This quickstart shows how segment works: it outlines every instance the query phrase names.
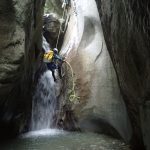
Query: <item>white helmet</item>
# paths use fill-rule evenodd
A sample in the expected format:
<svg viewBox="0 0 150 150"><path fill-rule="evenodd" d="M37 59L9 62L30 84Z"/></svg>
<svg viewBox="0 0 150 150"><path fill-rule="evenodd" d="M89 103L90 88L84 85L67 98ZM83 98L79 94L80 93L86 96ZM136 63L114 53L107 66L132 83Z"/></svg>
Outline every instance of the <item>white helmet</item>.
<svg viewBox="0 0 150 150"><path fill-rule="evenodd" d="M54 53L58 53L58 49L56 48L53 49Z"/></svg>

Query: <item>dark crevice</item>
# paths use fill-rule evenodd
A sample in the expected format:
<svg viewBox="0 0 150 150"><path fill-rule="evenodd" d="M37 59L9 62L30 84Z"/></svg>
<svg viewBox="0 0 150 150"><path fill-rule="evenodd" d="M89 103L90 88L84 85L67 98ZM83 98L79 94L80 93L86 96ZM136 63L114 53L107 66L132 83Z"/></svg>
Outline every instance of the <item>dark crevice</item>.
<svg viewBox="0 0 150 150"><path fill-rule="evenodd" d="M16 47L17 45L21 45L23 43L21 41L17 40L17 41L10 43L3 48L4 49L6 49L12 47Z"/></svg>

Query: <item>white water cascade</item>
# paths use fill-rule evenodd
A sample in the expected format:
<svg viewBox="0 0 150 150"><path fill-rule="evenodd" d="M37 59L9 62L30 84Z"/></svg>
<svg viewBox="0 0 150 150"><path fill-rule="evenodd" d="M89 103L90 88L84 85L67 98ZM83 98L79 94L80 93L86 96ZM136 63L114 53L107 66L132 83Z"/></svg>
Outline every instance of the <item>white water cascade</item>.
<svg viewBox="0 0 150 150"><path fill-rule="evenodd" d="M46 71L45 74L44 72L38 82L33 99L32 108L31 128L31 132L32 131L38 130L51 128L53 125L54 119L56 119L56 111L58 103L57 100L56 88L57 84L55 84L54 79L53 79L51 71Z"/></svg>

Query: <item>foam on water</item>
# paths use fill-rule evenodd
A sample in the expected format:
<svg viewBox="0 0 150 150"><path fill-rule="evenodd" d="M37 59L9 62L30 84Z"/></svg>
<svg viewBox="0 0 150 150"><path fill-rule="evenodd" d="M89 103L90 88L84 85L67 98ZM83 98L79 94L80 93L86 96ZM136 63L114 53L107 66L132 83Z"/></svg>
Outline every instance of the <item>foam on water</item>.
<svg viewBox="0 0 150 150"><path fill-rule="evenodd" d="M38 137L40 137L53 136L61 134L65 134L66 132L62 130L54 129L41 129L43 130L33 131L20 135L22 136L19 137L23 138Z"/></svg>

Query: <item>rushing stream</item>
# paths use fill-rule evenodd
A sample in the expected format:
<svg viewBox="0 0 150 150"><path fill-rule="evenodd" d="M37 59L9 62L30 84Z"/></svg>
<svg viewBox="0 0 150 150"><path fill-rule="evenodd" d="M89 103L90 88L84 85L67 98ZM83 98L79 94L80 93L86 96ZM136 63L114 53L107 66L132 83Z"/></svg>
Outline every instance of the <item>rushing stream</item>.
<svg viewBox="0 0 150 150"><path fill-rule="evenodd" d="M8 143L4 143L1 147L0 150L129 150L129 149L124 143L117 140L104 135L100 135L92 133L75 133L77 132L70 133L57 130L53 130L44 130L35 132L31 132L22 136L19 138Z"/></svg>

